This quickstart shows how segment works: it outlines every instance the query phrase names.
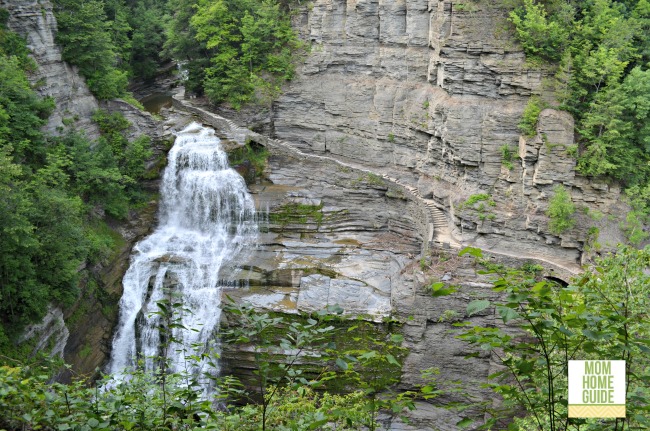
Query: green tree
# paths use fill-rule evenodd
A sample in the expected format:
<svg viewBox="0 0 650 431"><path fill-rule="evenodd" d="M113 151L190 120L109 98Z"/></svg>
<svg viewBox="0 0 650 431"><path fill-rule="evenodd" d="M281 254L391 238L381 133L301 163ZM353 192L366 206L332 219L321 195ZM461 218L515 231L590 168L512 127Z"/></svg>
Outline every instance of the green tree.
<svg viewBox="0 0 650 431"><path fill-rule="evenodd" d="M9 12L5 9L0 8L0 55L8 57L16 57L18 60L21 68L25 70L32 70L36 67L34 61L29 56L30 51L29 51L23 38L8 29L7 24L9 16Z"/></svg>
<svg viewBox="0 0 650 431"><path fill-rule="evenodd" d="M132 46L132 38L131 33L136 29L132 25L129 18L133 17L134 11L129 9L123 0L104 0L104 9L106 16L107 28L111 38L111 42L116 58L115 64L120 69L129 72L129 61L131 56ZM156 35L153 31L151 37L155 39Z"/></svg>
<svg viewBox="0 0 650 431"><path fill-rule="evenodd" d="M29 165L42 163L45 156L44 137L40 129L46 123L46 119L53 108L53 103L51 99L39 99L31 88L23 67L24 63L15 56L1 56L0 67L0 144L11 144L14 161Z"/></svg>
<svg viewBox="0 0 650 431"><path fill-rule="evenodd" d="M221 0L215 1L199 0L196 12L190 19L190 25L195 33L195 39L204 44L205 48L211 51L211 65L205 72L204 88L206 93L214 103L228 102L236 108L240 108L244 104L255 100L263 102L273 98L277 93L282 82L293 77L294 69L292 62L293 55L300 46L296 35L292 29L288 15L282 11L276 0L265 0L256 3L246 0Z"/></svg>
<svg viewBox="0 0 650 431"><path fill-rule="evenodd" d="M210 65L210 58L213 52L203 43L198 42L196 29L190 23L195 11L196 0L169 0L168 4L171 15L166 27L166 39L164 44L165 54L179 61L179 65L186 75L184 82L186 91L198 94L203 94L203 82L205 78L205 71Z"/></svg>
<svg viewBox="0 0 650 431"><path fill-rule="evenodd" d="M130 66L134 77L147 81L154 79L160 65L169 59L163 52L163 45L165 41L165 35L164 10L163 6L153 1L141 1L132 7L131 14L130 24L133 28L131 40Z"/></svg>
<svg viewBox="0 0 650 431"><path fill-rule="evenodd" d="M413 398L414 394L409 392L399 393L393 391L394 386L400 381L402 361L407 352L401 345L405 339L399 334L378 331L365 321L347 328L352 346L343 344L338 346L336 364L342 372L336 375L336 380L342 383L344 388L353 388L362 392L367 399L363 409L364 414L359 416L360 425L372 431L378 428L378 414L382 411L394 414L399 414L405 409L414 409ZM422 394L425 399L433 398L433 390L424 389Z"/></svg>
<svg viewBox="0 0 650 431"><path fill-rule="evenodd" d="M4 351L8 351L8 341L2 336L7 330L11 331L10 336L16 335L11 330L21 323L28 321L42 309L35 312L26 309L24 294L28 298L35 293L36 285L35 279L36 269L33 264L32 257L40 244L34 235L35 227L29 219L33 204L23 192L24 184L21 179L22 173L21 166L12 162L11 147L6 146L0 149L0 224L2 232L0 236L0 307L4 329L0 329L0 347Z"/></svg>
<svg viewBox="0 0 650 431"><path fill-rule="evenodd" d="M145 169L144 162L152 155L149 146L150 140L146 135L142 135L130 141L127 137L127 132L131 124L120 112L110 113L100 110L93 115L93 120L98 124L102 137L99 142L105 143L111 150L120 168L121 172L135 180L141 179Z"/></svg>
<svg viewBox="0 0 650 431"><path fill-rule="evenodd" d="M554 194L549 202L549 206L546 213L550 217L549 228L551 232L558 235L571 228L575 225L575 221L572 216L575 212L575 208L570 195L564 187L563 185L559 185L554 188Z"/></svg>
<svg viewBox="0 0 650 431"><path fill-rule="evenodd" d="M621 180L629 185L644 184L650 179L650 126L650 102L646 99L650 91L650 71L635 67L621 84L612 84L598 94L581 123L581 135L589 144L580 159L578 169L586 175L607 175Z"/></svg>
<svg viewBox="0 0 650 431"><path fill-rule="evenodd" d="M225 338L232 342L251 346L255 365L253 386L260 396L261 410L261 429L266 431L268 419L282 385L297 386L297 385L310 386L318 384L318 380L308 380L298 365L315 353L322 364L327 365L322 355L327 351L329 336L336 328L330 324L334 313L340 314L342 310L325 310L314 316L288 323L283 317L273 317L266 313L256 313L250 304L238 305L232 303L224 309L230 314L238 319L237 325L225 333ZM275 365L272 358L277 358L284 354L286 359ZM315 371L316 377L325 370ZM278 332L277 327L285 329Z"/></svg>
<svg viewBox="0 0 650 431"><path fill-rule="evenodd" d="M116 67L119 60L118 49L114 44L112 30L113 22L109 21L106 15L104 2L97 0L93 0L81 2L74 0L55 0L55 9L58 25L57 40L61 45L64 60L78 67L80 72L84 76L91 91L100 99L109 99L119 97L125 94L128 81L127 73ZM125 28L118 11L117 31L121 31Z"/></svg>
<svg viewBox="0 0 650 431"><path fill-rule="evenodd" d="M648 233L645 230L644 225L648 223L650 215L650 184L646 184L645 186L635 185L628 188L625 192L628 201L631 207L631 211L626 214L625 221L620 224L630 244L637 245L649 237Z"/></svg>
<svg viewBox="0 0 650 431"><path fill-rule="evenodd" d="M524 51L528 56L537 57L553 61L559 60L563 50L567 44L569 36L568 32L568 28L565 24L570 21L573 11L570 7L563 9L565 16L563 22L548 19L548 15L543 5L535 3L534 0L524 0L523 5L510 13L510 20L515 26L518 39L522 43ZM559 12L554 18L560 17Z"/></svg>
<svg viewBox="0 0 650 431"><path fill-rule="evenodd" d="M121 218L126 215L129 205L129 199L127 187L132 186L133 180L121 172L116 158L112 150L104 139L96 143L92 143L82 135L73 132L69 132L64 135L49 140L52 150L57 152L70 161L63 168L68 180L67 186L71 192L80 197L89 208L102 208L111 216Z"/></svg>
<svg viewBox="0 0 650 431"><path fill-rule="evenodd" d="M537 96L531 96L523 112L522 118L518 126L521 133L528 137L533 137L538 132L536 131L539 116L541 112L545 107L545 105Z"/></svg>

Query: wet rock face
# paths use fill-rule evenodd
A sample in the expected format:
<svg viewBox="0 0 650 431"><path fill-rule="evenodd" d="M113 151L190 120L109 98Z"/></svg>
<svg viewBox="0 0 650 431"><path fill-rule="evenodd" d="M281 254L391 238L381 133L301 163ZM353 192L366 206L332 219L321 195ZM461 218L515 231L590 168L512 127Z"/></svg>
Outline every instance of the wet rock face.
<svg viewBox="0 0 650 431"><path fill-rule="evenodd" d="M38 70L29 77L39 95L53 97L56 107L49 119L46 130L56 135L58 127L64 127L63 120L72 121L74 129L83 130L90 136L94 137L98 135L98 128L91 120L92 113L98 109L98 103L87 87L83 78L77 73L75 69L62 60L60 47L55 44L57 25L53 12L53 6L49 0L0 0L0 7L8 10L10 15L8 23L9 28L25 38L32 55L38 66Z"/></svg>
<svg viewBox="0 0 650 431"><path fill-rule="evenodd" d="M575 265L580 259L587 228L598 223L578 215L578 227L559 236L550 234L545 213L555 185L562 183L570 190L576 205L614 217L619 217L619 188L599 185L576 174L573 141L573 122L568 114L548 109L541 114L536 137L528 138L520 149L519 122L530 95L545 93L543 82L552 72L525 64L525 56L508 28L507 11L494 2L443 0L318 0L295 21L312 48L297 76L274 106L273 123L275 135L308 151L342 157L372 167L392 170L391 175L418 187L423 197L434 199L444 207L455 223L458 240L497 250L539 255ZM488 215L458 207L474 194L490 194L495 203ZM614 245L621 232L610 232L608 242Z"/></svg>
<svg viewBox="0 0 650 431"><path fill-rule="evenodd" d="M296 158L288 155L273 155L269 160L269 180L250 186L259 211L269 216L261 215L259 244L249 261L240 263L242 269L233 274L221 274L225 278L233 276L252 287L246 294L255 295L252 300L260 305L276 307L292 313L320 310L328 305L343 304L347 314L366 315L372 320L380 321L392 311L394 293L404 286L400 272L409 259L420 251L421 238L413 220L417 210L409 201L389 196L389 187L381 181L370 179L363 173L352 170L346 170L323 161Z"/></svg>

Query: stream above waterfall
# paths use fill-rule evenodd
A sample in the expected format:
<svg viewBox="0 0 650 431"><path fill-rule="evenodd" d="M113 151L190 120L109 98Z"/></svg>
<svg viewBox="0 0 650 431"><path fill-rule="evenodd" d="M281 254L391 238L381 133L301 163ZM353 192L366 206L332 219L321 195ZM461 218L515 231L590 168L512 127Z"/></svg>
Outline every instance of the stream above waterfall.
<svg viewBox="0 0 650 431"><path fill-rule="evenodd" d="M229 279L233 268L256 244L258 232L254 203L241 176L228 166L228 159L212 129L193 123L177 134L175 142L168 155L168 165L164 173L160 188L161 197L159 225L152 234L140 242L133 248L128 269L123 280L123 295L119 303L120 314L113 341L108 372L119 376L142 361L146 370L154 370L163 356L168 358L171 372L219 372L204 361L186 361L190 355L201 355L211 348L221 313L221 291L223 286L233 284Z"/></svg>

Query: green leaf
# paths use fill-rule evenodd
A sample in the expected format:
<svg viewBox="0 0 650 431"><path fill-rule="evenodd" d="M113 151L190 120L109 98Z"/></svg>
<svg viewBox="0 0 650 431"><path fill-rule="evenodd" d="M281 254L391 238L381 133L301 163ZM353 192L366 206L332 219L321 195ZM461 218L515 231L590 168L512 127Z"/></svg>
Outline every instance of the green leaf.
<svg viewBox="0 0 650 431"><path fill-rule="evenodd" d="M348 370L348 364L343 359L339 358L337 358L335 362L337 366L343 370Z"/></svg>
<svg viewBox="0 0 650 431"><path fill-rule="evenodd" d="M521 317L516 311L511 308L504 306L497 306L496 309L497 312L502 319L504 323L506 323L510 321Z"/></svg>
<svg viewBox="0 0 650 431"><path fill-rule="evenodd" d="M479 258L483 256L482 254L482 250L480 248L470 247L465 247L459 254L459 256L463 256L466 254L470 254L471 256Z"/></svg>
<svg viewBox="0 0 650 431"><path fill-rule="evenodd" d="M389 363L396 366L400 366L400 364L392 354L388 353L387 355L386 353L386 358Z"/></svg>
<svg viewBox="0 0 650 431"><path fill-rule="evenodd" d="M377 357L378 355L376 351L372 350L373 351L368 351L360 355L359 354L359 359L373 359Z"/></svg>
<svg viewBox="0 0 650 431"><path fill-rule="evenodd" d="M650 348L644 345L638 345L638 348L644 353L650 355Z"/></svg>
<svg viewBox="0 0 650 431"><path fill-rule="evenodd" d="M596 341L600 341L605 339L609 337L604 333L600 331L593 330L587 329L583 329L582 332L588 339Z"/></svg>
<svg viewBox="0 0 650 431"><path fill-rule="evenodd" d="M467 306L467 308L466 312L468 316L471 316L485 309L490 306L490 301L488 300L475 300L470 302Z"/></svg>
<svg viewBox="0 0 650 431"><path fill-rule="evenodd" d="M546 286L548 284L544 281L542 281L537 283L531 288L532 293L533 292L539 292L543 290Z"/></svg>
<svg viewBox="0 0 650 431"><path fill-rule="evenodd" d="M465 428L474 422L472 419L468 418L464 418L455 424L459 427L461 428Z"/></svg>
<svg viewBox="0 0 650 431"><path fill-rule="evenodd" d="M433 283L430 287L431 293L433 297L437 297L446 296L455 292L458 289L452 286L445 286L445 283L441 282L435 282L437 283Z"/></svg>

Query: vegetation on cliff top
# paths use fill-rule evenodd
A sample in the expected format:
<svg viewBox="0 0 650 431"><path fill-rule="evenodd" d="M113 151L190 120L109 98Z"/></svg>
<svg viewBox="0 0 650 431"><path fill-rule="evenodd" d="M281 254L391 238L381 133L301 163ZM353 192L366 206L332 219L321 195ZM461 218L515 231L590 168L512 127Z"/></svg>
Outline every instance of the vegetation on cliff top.
<svg viewBox="0 0 650 431"><path fill-rule="evenodd" d="M170 18L165 46L174 57L183 61L188 74L186 89L199 94L205 93L213 103L229 102L235 109L251 101L266 103L278 94L281 83L292 78L294 71L294 56L301 45L291 25L288 5L275 0L170 0Z"/></svg>
<svg viewBox="0 0 650 431"><path fill-rule="evenodd" d="M162 51L164 39L164 16L167 0L144 0L138 1L112 0L93 0L89 1L69 0L53 0L58 29L57 34L57 41L62 47L64 60L78 67L93 94L100 99L123 97L129 98L127 91L129 79L150 80L154 78L160 66L170 59Z"/></svg>

